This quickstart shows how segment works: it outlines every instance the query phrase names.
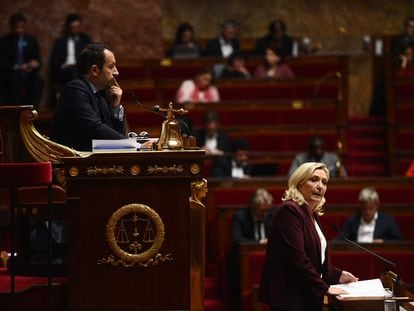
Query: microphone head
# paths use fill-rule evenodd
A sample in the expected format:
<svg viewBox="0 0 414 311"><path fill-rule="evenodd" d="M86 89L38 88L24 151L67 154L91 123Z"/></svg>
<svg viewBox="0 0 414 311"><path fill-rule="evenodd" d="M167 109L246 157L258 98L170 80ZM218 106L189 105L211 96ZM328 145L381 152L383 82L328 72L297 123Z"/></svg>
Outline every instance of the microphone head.
<svg viewBox="0 0 414 311"><path fill-rule="evenodd" d="M160 106L158 105L154 105L153 108L154 111L159 112L160 110Z"/></svg>

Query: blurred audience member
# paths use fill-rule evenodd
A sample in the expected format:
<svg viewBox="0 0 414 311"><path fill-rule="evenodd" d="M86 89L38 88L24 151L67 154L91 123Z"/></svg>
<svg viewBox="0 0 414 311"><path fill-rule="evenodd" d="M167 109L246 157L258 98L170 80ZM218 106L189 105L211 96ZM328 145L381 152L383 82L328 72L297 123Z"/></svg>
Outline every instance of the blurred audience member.
<svg viewBox="0 0 414 311"><path fill-rule="evenodd" d="M359 195L360 208L360 212L349 217L342 229L342 235L350 240L362 243L380 243L389 240L401 240L402 238L398 225L394 219L394 218L384 213L378 212L378 208L380 204L379 196L376 190L370 186L366 188L362 189Z"/></svg>
<svg viewBox="0 0 414 311"><path fill-rule="evenodd" d="M308 162L318 162L322 163L326 165L329 171L330 177L341 177L346 176L346 172L341 163L336 153L328 152L325 151L325 143L321 137L311 137L308 144L308 151L303 153L298 154L293 161L289 170L288 175L289 176L302 164Z"/></svg>
<svg viewBox="0 0 414 311"><path fill-rule="evenodd" d="M264 79L290 79L294 78L294 74L291 69L284 61L284 57L280 50L278 50L272 47L268 47L270 48L266 48L265 58L264 59L264 63L256 68L254 75L255 78Z"/></svg>
<svg viewBox="0 0 414 311"><path fill-rule="evenodd" d="M214 159L212 164L211 173L211 177L219 177L224 178L228 177L237 178L249 178L251 174L252 170L252 166L249 162L249 145L246 140L241 139L232 142L231 152L231 156L221 156Z"/></svg>
<svg viewBox="0 0 414 311"><path fill-rule="evenodd" d="M59 92L66 83L79 77L79 74L77 68L77 58L84 47L88 44L92 42L90 37L82 32L82 20L79 14L75 13L69 13L66 17L62 36L56 39L53 46L50 63L51 74L51 78L54 85L53 85L55 92Z"/></svg>
<svg viewBox="0 0 414 311"><path fill-rule="evenodd" d="M269 213L273 199L272 195L264 189L257 189L251 197L248 207L235 213L232 223L232 238L233 246L238 246L242 242L253 242L266 243L271 221L271 214Z"/></svg>
<svg viewBox="0 0 414 311"><path fill-rule="evenodd" d="M168 50L167 55L168 57L178 59L195 58L200 56L200 47L195 41L194 27L190 23L184 22L179 25L176 32L175 41L171 48Z"/></svg>
<svg viewBox="0 0 414 311"><path fill-rule="evenodd" d="M269 24L268 29L268 34L264 37L257 40L255 46L253 53L255 55L264 55L267 48L272 47L280 51L283 55L288 56L292 55L293 40L290 36L286 35L286 27L285 22L279 19L275 19Z"/></svg>
<svg viewBox="0 0 414 311"><path fill-rule="evenodd" d="M245 62L247 57L245 53L240 51L239 52L235 52L230 55L227 60L227 65L223 70L220 76L220 78L227 79L247 79L251 78L251 76L245 65Z"/></svg>
<svg viewBox="0 0 414 311"><path fill-rule="evenodd" d="M186 80L182 82L177 92L176 96L176 100L178 103L191 102L219 102L220 98L219 93L217 88L214 84L214 79L213 74L210 68L206 68L201 71L191 80Z"/></svg>
<svg viewBox="0 0 414 311"><path fill-rule="evenodd" d="M213 111L210 111L205 114L204 119L204 128L196 133L196 137L197 145L206 151L206 154L217 155L221 155L225 152L230 152L230 142L227 136L220 128L220 117L218 113Z"/></svg>
<svg viewBox="0 0 414 311"><path fill-rule="evenodd" d="M396 60L398 60L400 56L400 55L404 54L404 51L408 45L414 45L414 16L410 16L412 17L407 17L404 22L404 32L394 38L391 42L390 49L390 53L392 57Z"/></svg>
<svg viewBox="0 0 414 311"><path fill-rule="evenodd" d="M414 77L414 63L413 58L414 48L414 44L409 44L404 50L403 54L400 55L400 64L396 72L397 77Z"/></svg>
<svg viewBox="0 0 414 311"><path fill-rule="evenodd" d="M240 259L239 244L245 242L259 243L263 244L267 242L267 237L272 218L271 205L273 201L273 197L267 190L259 188L251 196L248 207L240 210L235 213L232 220L232 248L229 260L229 288L231 300L231 310L242 310L240 286Z"/></svg>
<svg viewBox="0 0 414 311"><path fill-rule="evenodd" d="M39 104L43 87L43 82L39 74L39 70L41 66L41 62L39 49L37 39L26 34L26 25L27 21L25 17L22 13L16 13L11 16L9 22L11 31L1 38L4 57L4 62L2 75L4 75L5 91L5 103L11 105L32 105L37 108Z"/></svg>
<svg viewBox="0 0 414 311"><path fill-rule="evenodd" d="M239 46L239 42L237 38L237 27L236 23L232 20L225 20L221 25L221 30L220 35L216 38L212 39L207 42L206 47L204 52L205 56L220 57L226 58L234 52L236 52L240 50Z"/></svg>
<svg viewBox="0 0 414 311"><path fill-rule="evenodd" d="M410 177L414 177L414 162L413 160L410 164L410 165L405 173L405 176Z"/></svg>

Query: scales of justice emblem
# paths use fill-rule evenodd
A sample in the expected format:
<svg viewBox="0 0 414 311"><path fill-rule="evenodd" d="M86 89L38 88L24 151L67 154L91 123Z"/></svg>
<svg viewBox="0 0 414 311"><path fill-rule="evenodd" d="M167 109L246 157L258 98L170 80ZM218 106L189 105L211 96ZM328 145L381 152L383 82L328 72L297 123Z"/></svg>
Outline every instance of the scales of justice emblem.
<svg viewBox="0 0 414 311"><path fill-rule="evenodd" d="M105 264L109 264L115 266L132 267L136 265L143 267L147 267L157 265L160 263L173 260L170 254L162 255L159 251L163 243L165 234L164 224L158 213L146 205L133 203L124 206L113 213L106 226L106 241L112 253L106 258L98 260L98 265Z"/></svg>

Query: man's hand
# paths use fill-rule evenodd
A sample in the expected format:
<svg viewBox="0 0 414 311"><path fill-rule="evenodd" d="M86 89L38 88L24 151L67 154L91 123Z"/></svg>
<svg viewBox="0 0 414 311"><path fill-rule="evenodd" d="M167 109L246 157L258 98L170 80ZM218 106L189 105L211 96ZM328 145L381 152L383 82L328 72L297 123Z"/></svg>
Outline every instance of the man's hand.
<svg viewBox="0 0 414 311"><path fill-rule="evenodd" d="M108 98L109 103L111 104L113 108L115 108L119 107L121 103L121 99L123 91L115 79L113 79L113 84L105 90Z"/></svg>

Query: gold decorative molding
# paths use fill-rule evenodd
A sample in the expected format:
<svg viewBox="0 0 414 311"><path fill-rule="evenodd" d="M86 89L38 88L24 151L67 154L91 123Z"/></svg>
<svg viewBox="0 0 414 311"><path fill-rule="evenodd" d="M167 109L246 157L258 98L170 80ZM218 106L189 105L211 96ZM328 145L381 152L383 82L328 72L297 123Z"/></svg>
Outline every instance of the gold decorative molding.
<svg viewBox="0 0 414 311"><path fill-rule="evenodd" d="M165 166L157 166L159 165L152 166L148 166L148 170L147 168L149 174L158 174L163 173L161 174L175 173L177 174L185 172L182 165L178 165L178 166L174 164L174 165L169 167Z"/></svg>
<svg viewBox="0 0 414 311"><path fill-rule="evenodd" d="M194 175L198 174L200 172L200 168L199 164L195 164L197 163L193 164L190 167L190 172Z"/></svg>
<svg viewBox="0 0 414 311"><path fill-rule="evenodd" d="M69 175L72 177L77 177L79 174L79 169L75 166L73 166L69 168Z"/></svg>
<svg viewBox="0 0 414 311"><path fill-rule="evenodd" d="M123 166L115 166L115 165L111 167L99 167L95 165L94 167L87 167L87 174L88 176L93 175L101 175L114 174L112 175L122 174L124 171Z"/></svg>
<svg viewBox="0 0 414 311"><path fill-rule="evenodd" d="M207 183L207 179L203 178L203 179L196 181L192 182L191 185L191 195L189 199L190 205L190 207L198 207L205 208L205 206L201 201L206 195L208 191Z"/></svg>
<svg viewBox="0 0 414 311"><path fill-rule="evenodd" d="M52 141L47 137L39 133L32 122L38 118L38 114L36 110L25 110L20 115L20 130L22 139L28 152L33 159L38 162L45 162L50 161L54 164L61 163L63 157L86 157L90 155L90 152L81 152L70 148ZM60 168L54 168L53 170L57 180L62 187L66 188L66 182L64 169Z"/></svg>
<svg viewBox="0 0 414 311"><path fill-rule="evenodd" d="M143 267L149 267L164 262L173 260L172 254L162 255L159 251L164 241L165 231L163 222L158 213L146 205L134 203L119 208L110 218L106 226L106 241L112 253L106 258L99 259L97 264L109 264L115 266L132 267L136 265Z"/></svg>
<svg viewBox="0 0 414 311"><path fill-rule="evenodd" d="M139 175L141 171L140 166L136 165L132 165L130 169L130 171L131 175L135 176Z"/></svg>

